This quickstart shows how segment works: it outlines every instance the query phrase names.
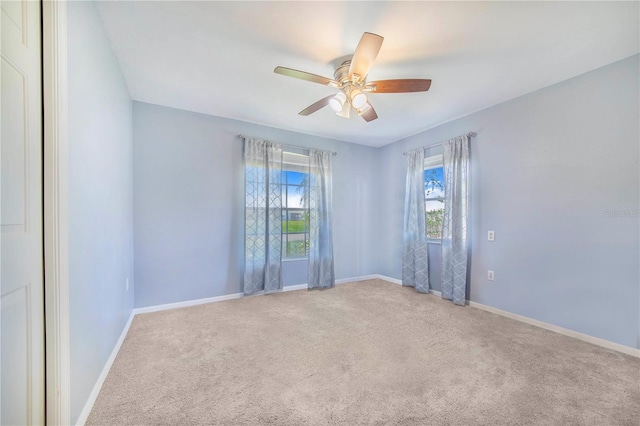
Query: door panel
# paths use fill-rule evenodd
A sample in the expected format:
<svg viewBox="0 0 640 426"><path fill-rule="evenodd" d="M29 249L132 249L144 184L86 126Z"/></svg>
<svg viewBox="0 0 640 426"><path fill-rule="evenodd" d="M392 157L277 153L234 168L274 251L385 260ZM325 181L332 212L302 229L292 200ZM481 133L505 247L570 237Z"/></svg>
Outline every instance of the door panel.
<svg viewBox="0 0 640 426"><path fill-rule="evenodd" d="M2 361L2 413L0 422L4 425L21 424L29 424L28 404L30 391L29 386L29 352L28 337L30 333L28 286L23 286L2 296L1 330L2 338L1 357Z"/></svg>
<svg viewBox="0 0 640 426"><path fill-rule="evenodd" d="M9 0L7 1L3 0L0 3L0 7L2 15L2 31L3 45L5 45L4 40L7 39L6 46L16 46L20 44L26 46L28 37L27 32L27 25L25 25L27 10L26 12L28 2L24 0Z"/></svg>
<svg viewBox="0 0 640 426"><path fill-rule="evenodd" d="M43 275L42 182L42 115L40 31L40 1L0 0L1 30L0 63L1 96L0 108L0 287L0 421L2 425L44 424L44 330Z"/></svg>
<svg viewBox="0 0 640 426"><path fill-rule="evenodd" d="M25 224L25 202L26 198L25 187L25 153L27 147L26 132L27 121L25 116L26 102L24 95L28 90L26 78L22 72L4 57L1 58L2 110L2 139L1 168L2 172L1 193L2 199L0 217L0 222L3 227Z"/></svg>

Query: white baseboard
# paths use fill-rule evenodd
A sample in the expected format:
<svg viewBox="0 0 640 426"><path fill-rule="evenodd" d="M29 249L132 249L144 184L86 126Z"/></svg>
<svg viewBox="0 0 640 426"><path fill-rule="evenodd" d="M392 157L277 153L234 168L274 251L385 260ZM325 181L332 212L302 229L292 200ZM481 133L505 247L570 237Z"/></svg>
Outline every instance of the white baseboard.
<svg viewBox="0 0 640 426"><path fill-rule="evenodd" d="M402 285L402 281L401 280L382 275L378 274L377 273L376 278L395 284ZM430 293L438 297L441 297L441 291L431 290Z"/></svg>
<svg viewBox="0 0 640 426"><path fill-rule="evenodd" d="M401 280L386 276L384 275L378 274L377 273L376 278L396 284L401 285L402 285L402 281Z"/></svg>
<svg viewBox="0 0 640 426"><path fill-rule="evenodd" d="M339 279L334 280L336 285L337 285L355 282L374 279L379 278L379 275L373 274L375 275L369 275ZM308 289L308 284L308 283L290 286L285 286L282 291L292 291L304 289Z"/></svg>
<svg viewBox="0 0 640 426"><path fill-rule="evenodd" d="M633 348L628 346L613 342L569 329L510 312L476 302L470 300L469 306L480 309L518 321L554 332L563 335L612 350L636 357L640 357L640 349Z"/></svg>
<svg viewBox="0 0 640 426"><path fill-rule="evenodd" d="M244 293L233 293L231 294L199 299L185 301L151 306L132 309L134 315L145 313L148 313L160 311L180 308L199 305L203 304L235 299L244 297Z"/></svg>
<svg viewBox="0 0 640 426"><path fill-rule="evenodd" d="M308 284L305 283L305 284L294 285L290 286L284 286L282 290L282 292L286 292L300 290L306 289L308 288Z"/></svg>
<svg viewBox="0 0 640 426"><path fill-rule="evenodd" d="M78 418L76 425L80 426L84 425L91 411L103 384L118 353L124 341L136 313L132 312L129 317L127 322L125 325L117 342L105 364Z"/></svg>
<svg viewBox="0 0 640 426"><path fill-rule="evenodd" d="M339 279L336 280L336 284L342 284L355 282L367 280L375 279L379 278L379 275L375 274L371 274L373 275L366 275L362 276Z"/></svg>
<svg viewBox="0 0 640 426"><path fill-rule="evenodd" d="M510 312L476 302L468 300L467 304L471 307L483 310L547 330L593 344L599 346L629 355L640 358L640 349L633 348L628 346L613 342L552 324ZM395 284L402 284L401 280L396 279L382 275L378 275L378 278ZM437 291L431 291L432 294L441 297L441 292Z"/></svg>
<svg viewBox="0 0 640 426"><path fill-rule="evenodd" d="M192 306L246 297L243 293L233 293L231 294L199 299L185 301L151 306L138 308L133 309L133 314L138 315L136 314L148 313L172 309L182 308ZM337 284L342 284L378 278L382 276L376 275L368 275L335 280ZM303 284L288 286L284 286L282 290L284 292L300 290L309 288L307 283Z"/></svg>

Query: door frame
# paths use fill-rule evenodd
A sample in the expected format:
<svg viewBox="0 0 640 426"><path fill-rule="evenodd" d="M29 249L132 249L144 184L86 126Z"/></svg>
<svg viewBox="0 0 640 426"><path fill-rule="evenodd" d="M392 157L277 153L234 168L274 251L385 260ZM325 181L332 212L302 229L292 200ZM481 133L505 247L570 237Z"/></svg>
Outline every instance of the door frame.
<svg viewBox="0 0 640 426"><path fill-rule="evenodd" d="M43 128L44 146L43 150L44 242L44 274L46 374L46 424L51 425L70 425L70 369L69 252L69 193L68 168L69 149L68 145L67 58L67 6L65 0L42 0L42 52Z"/></svg>

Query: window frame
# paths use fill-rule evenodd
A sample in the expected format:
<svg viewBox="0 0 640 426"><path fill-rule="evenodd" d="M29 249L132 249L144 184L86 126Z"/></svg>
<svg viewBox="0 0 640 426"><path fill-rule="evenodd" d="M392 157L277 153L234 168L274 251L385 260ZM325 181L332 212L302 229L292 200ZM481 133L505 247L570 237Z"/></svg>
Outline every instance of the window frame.
<svg viewBox="0 0 640 426"><path fill-rule="evenodd" d="M281 234L283 250L281 260L285 262L294 261L308 260L308 246L306 242L309 238L309 225L306 216L308 216L310 210L307 200L307 206L302 208L296 207L289 207L288 199L290 187L302 187L303 185L289 183L287 172L295 172L310 175L309 154L298 152L291 150L284 150L281 169L282 177L281 185L283 196L282 208L283 224ZM305 254L298 256L289 256L289 235L303 235L303 240L305 243ZM304 232L289 232L290 211L303 210ZM285 161L285 156L293 156L306 157L306 166L299 164ZM287 165L296 166L287 168ZM306 185L309 186L309 178ZM305 171L300 170L306 167Z"/></svg>
<svg viewBox="0 0 640 426"><path fill-rule="evenodd" d="M424 158L423 165L423 177L425 172L435 169L439 168L443 168L444 173L444 163L443 154L437 154ZM442 244L442 237L438 238L430 238L427 232L427 244ZM445 197L436 197L427 199L426 194L425 195L425 216L427 211L426 204L427 201L442 201L443 205L445 201ZM425 221L426 223L426 216Z"/></svg>

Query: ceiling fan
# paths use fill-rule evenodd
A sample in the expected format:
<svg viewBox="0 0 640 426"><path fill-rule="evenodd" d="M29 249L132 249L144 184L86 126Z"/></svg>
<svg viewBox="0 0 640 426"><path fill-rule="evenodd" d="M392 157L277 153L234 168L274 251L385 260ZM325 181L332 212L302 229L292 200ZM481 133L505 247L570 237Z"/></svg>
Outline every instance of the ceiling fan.
<svg viewBox="0 0 640 426"><path fill-rule="evenodd" d="M377 114L367 97L366 93L399 93L428 91L432 81L428 79L398 79L373 81L367 82L366 77L378 54L384 38L375 34L365 32L362 37L351 60L346 60L336 69L333 79L306 72L279 66L274 69L275 73L316 83L339 89L337 94L328 96L316 102L299 112L300 115L307 116L328 105L335 111L338 116L349 118L352 107L365 121L369 122L378 118Z"/></svg>

